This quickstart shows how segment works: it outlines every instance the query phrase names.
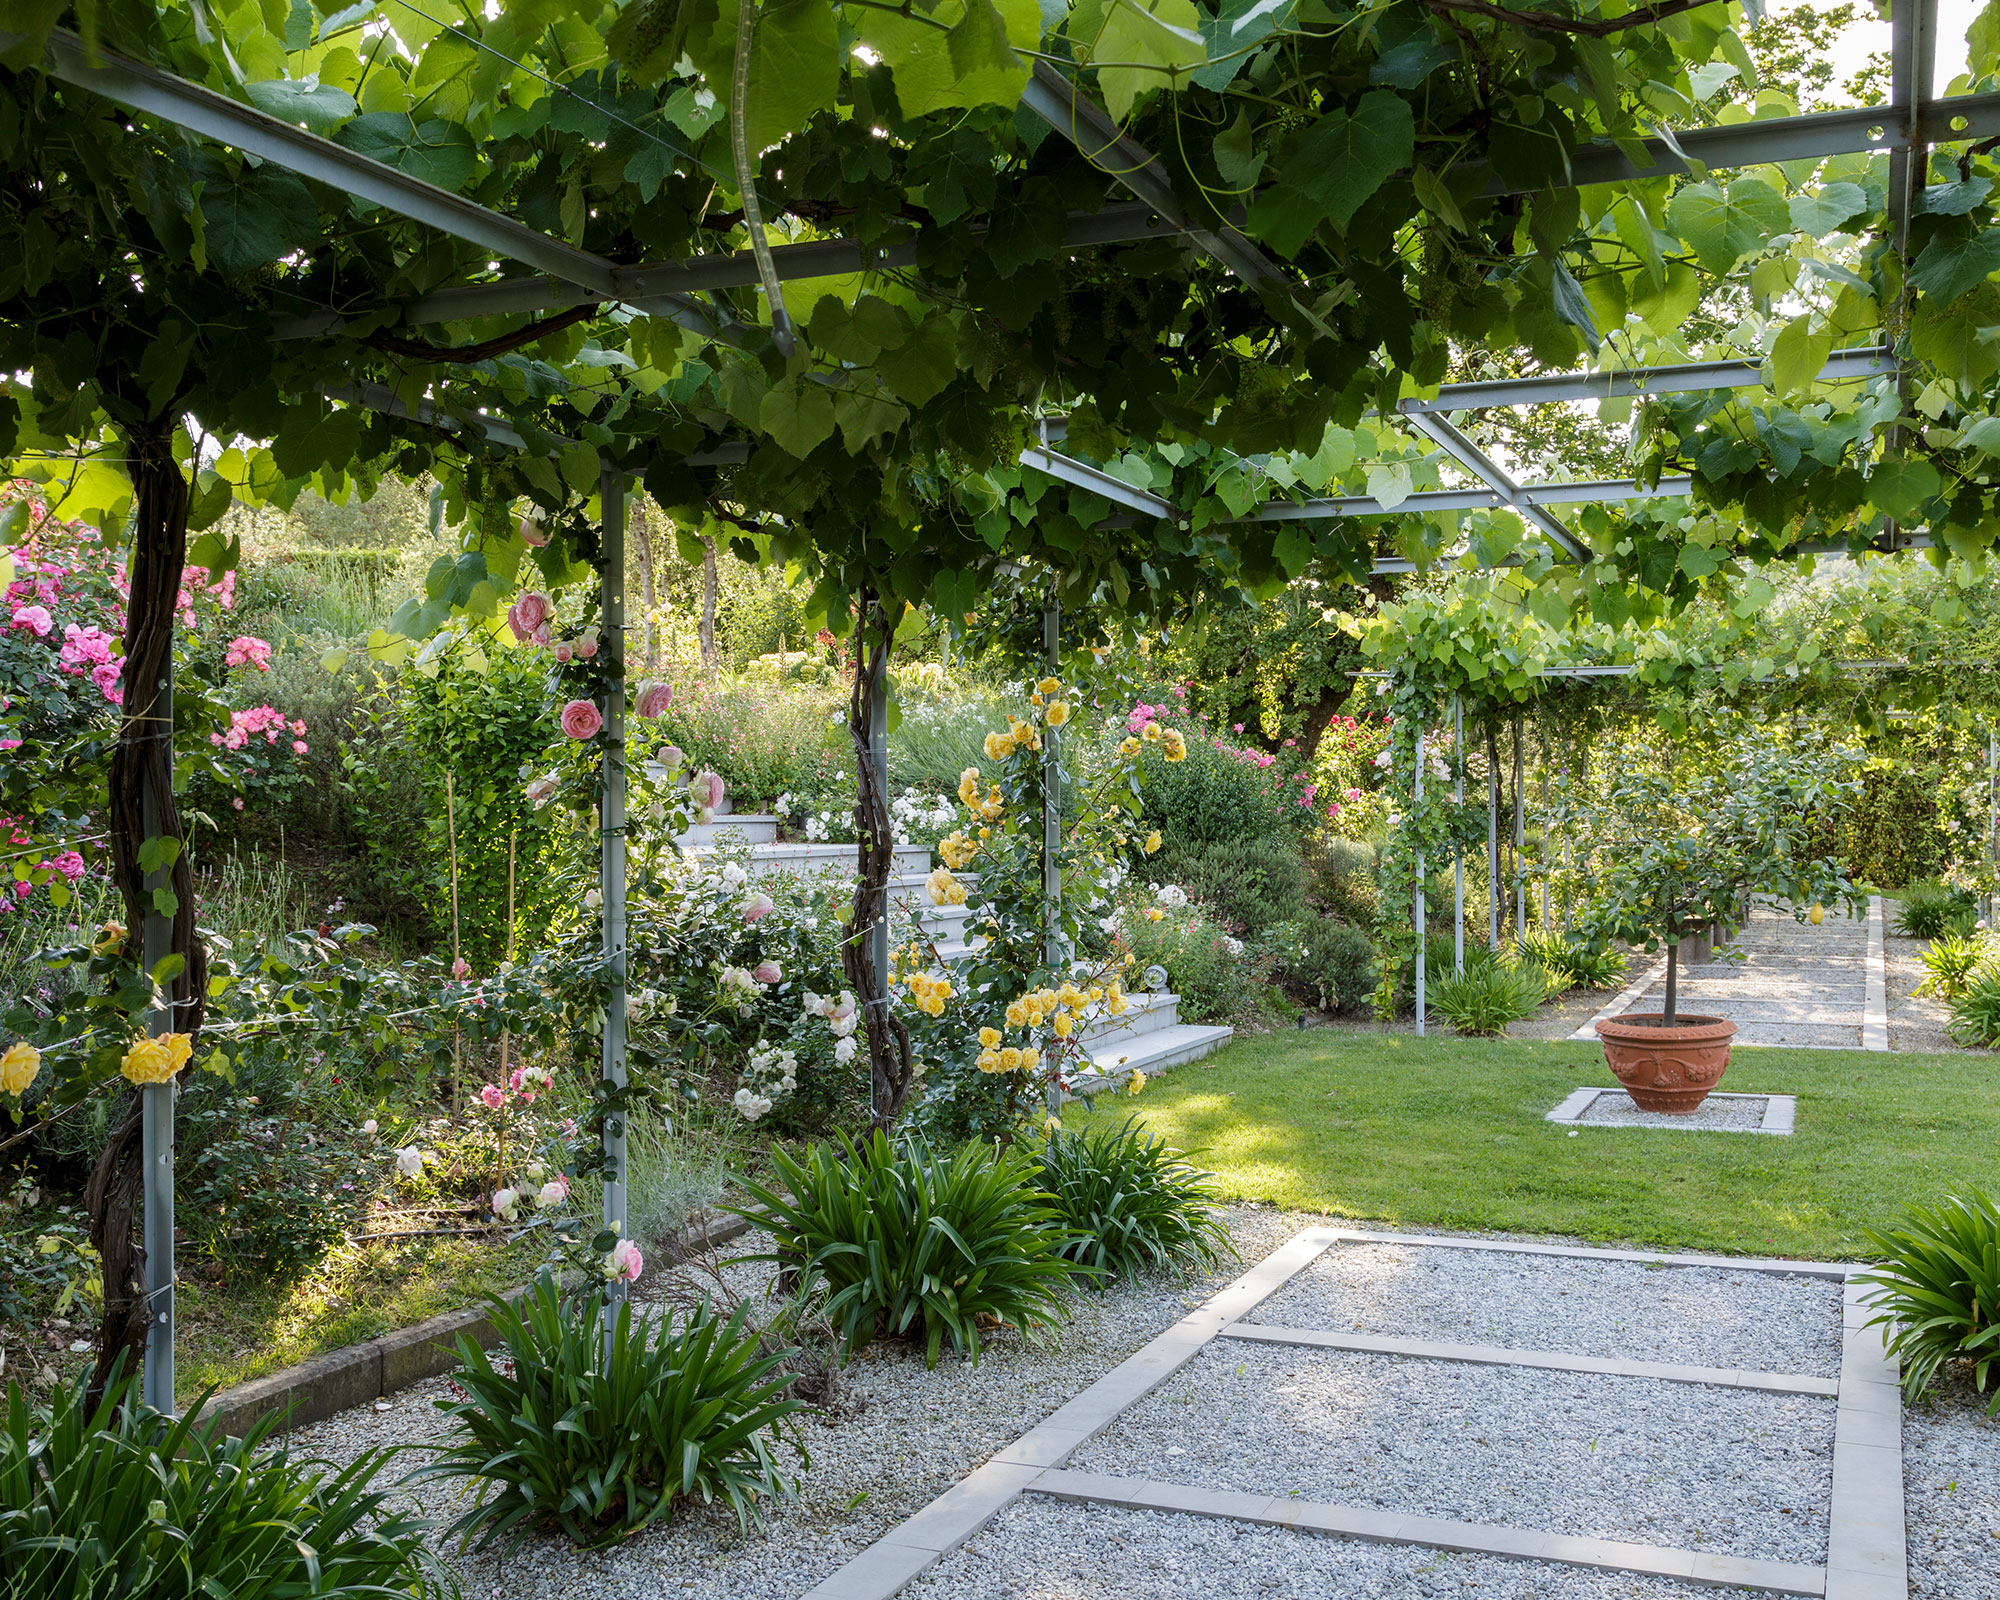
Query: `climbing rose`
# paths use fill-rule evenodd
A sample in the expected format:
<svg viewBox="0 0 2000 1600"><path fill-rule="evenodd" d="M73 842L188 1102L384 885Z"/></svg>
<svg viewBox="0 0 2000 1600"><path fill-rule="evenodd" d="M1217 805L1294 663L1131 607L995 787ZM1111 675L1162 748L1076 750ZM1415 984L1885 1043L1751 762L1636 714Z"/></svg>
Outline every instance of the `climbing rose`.
<svg viewBox="0 0 2000 1600"><path fill-rule="evenodd" d="M542 1209L552 1209L563 1204L568 1199L569 1187L565 1177L559 1174L556 1178L544 1184L536 1194L536 1205Z"/></svg>
<svg viewBox="0 0 2000 1600"><path fill-rule="evenodd" d="M531 780L525 787L525 797L538 809L545 805L558 792L559 784L557 778L552 774Z"/></svg>
<svg viewBox="0 0 2000 1600"><path fill-rule="evenodd" d="M742 916L745 923L753 925L776 908L770 896L760 893L744 902L742 909Z"/></svg>
<svg viewBox="0 0 2000 1600"><path fill-rule="evenodd" d="M532 591L521 595L508 609L507 622L520 643L536 642L537 631L545 629L550 619L552 607L547 597Z"/></svg>
<svg viewBox="0 0 2000 1600"><path fill-rule="evenodd" d="M135 1042L126 1052L121 1063L121 1073L132 1083L145 1085L169 1082L191 1056L191 1038L185 1033L171 1033L157 1038L143 1038Z"/></svg>
<svg viewBox="0 0 2000 1600"><path fill-rule="evenodd" d="M519 532L524 544L532 548L545 547L549 542L549 534L536 519L524 516L519 520Z"/></svg>
<svg viewBox="0 0 2000 1600"><path fill-rule="evenodd" d="M725 794L724 780L717 774L711 771L704 771L696 776L690 786L697 800L711 810L721 807Z"/></svg>
<svg viewBox="0 0 2000 1600"><path fill-rule="evenodd" d="M637 714L648 719L656 719L665 713L672 700L671 686L664 682L653 680L641 684L635 703Z"/></svg>
<svg viewBox="0 0 2000 1600"><path fill-rule="evenodd" d="M752 974L759 983L769 985L779 982L782 976L782 966L775 960L766 959L752 969Z"/></svg>
<svg viewBox="0 0 2000 1600"><path fill-rule="evenodd" d="M628 1239L619 1241L607 1255L605 1269L607 1278L612 1281L636 1282L643 1269L643 1256L638 1246Z"/></svg>
<svg viewBox="0 0 2000 1600"><path fill-rule="evenodd" d="M40 1069L40 1051L26 1042L17 1042L0 1055L0 1092L17 1096L23 1094L34 1080Z"/></svg>
<svg viewBox="0 0 2000 1600"><path fill-rule="evenodd" d="M53 617L45 607L38 605L16 606L12 613L11 625L31 632L39 638L47 637L54 627Z"/></svg>
<svg viewBox="0 0 2000 1600"><path fill-rule="evenodd" d="M470 978L471 970L469 963L461 956L454 958L451 968L451 974L453 978L461 981Z"/></svg>
<svg viewBox="0 0 2000 1600"><path fill-rule="evenodd" d="M594 737L602 728L603 722L600 712L592 700L576 699L568 702L561 711L560 722L562 730L567 736L580 741Z"/></svg>

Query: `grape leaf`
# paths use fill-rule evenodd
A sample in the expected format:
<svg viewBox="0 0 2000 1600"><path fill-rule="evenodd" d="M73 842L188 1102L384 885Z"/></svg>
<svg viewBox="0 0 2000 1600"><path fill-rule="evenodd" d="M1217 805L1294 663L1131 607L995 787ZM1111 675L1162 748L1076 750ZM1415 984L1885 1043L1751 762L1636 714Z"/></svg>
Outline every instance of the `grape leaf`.
<svg viewBox="0 0 2000 1600"><path fill-rule="evenodd" d="M1309 128L1284 166L1279 183L1312 199L1341 230L1390 175L1411 163L1414 151L1414 121L1410 103L1390 89L1374 89L1360 98L1352 113L1334 109Z"/></svg>
<svg viewBox="0 0 2000 1600"><path fill-rule="evenodd" d="M1091 59L1107 63L1099 71L1100 87L1110 113L1123 121L1143 94L1183 82L1189 70L1207 64L1207 50L1200 31L1200 16L1191 0L1109 0Z"/></svg>
<svg viewBox="0 0 2000 1600"><path fill-rule="evenodd" d="M765 393L760 410L760 418L764 431L787 452L801 460L833 433L836 423L833 396L820 384L795 381Z"/></svg>
<svg viewBox="0 0 2000 1600"><path fill-rule="evenodd" d="M282 79L248 83L244 88L252 103L265 112L290 123L305 125L310 131L323 136L330 136L358 110L352 95L341 89L320 83L315 76L302 80Z"/></svg>
<svg viewBox="0 0 2000 1600"><path fill-rule="evenodd" d="M1791 213L1784 200L1771 185L1755 177L1740 177L1731 183L1726 192L1707 182L1689 185L1677 192L1667 209L1667 224L1690 244L1701 264L1716 276L1726 276L1746 254L1763 247L1775 235L1791 228Z"/></svg>

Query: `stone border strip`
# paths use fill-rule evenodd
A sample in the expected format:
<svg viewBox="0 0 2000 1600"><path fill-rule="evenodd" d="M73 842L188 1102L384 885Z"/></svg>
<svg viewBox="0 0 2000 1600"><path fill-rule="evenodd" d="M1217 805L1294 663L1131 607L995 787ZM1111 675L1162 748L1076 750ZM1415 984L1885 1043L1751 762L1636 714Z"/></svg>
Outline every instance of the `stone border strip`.
<svg viewBox="0 0 2000 1600"><path fill-rule="evenodd" d="M1701 1127L1693 1124L1659 1124L1601 1123L1588 1125L1594 1127L1619 1127L1644 1131L1690 1131L1729 1134L1754 1134L1789 1136L1795 1132L1796 1095L1710 1092L1707 1100L1760 1100L1765 1102L1765 1113L1761 1124L1754 1128ZM1605 1095L1625 1093L1619 1089L1599 1087L1578 1088L1545 1116L1546 1121L1572 1126L1583 1126L1585 1117L1598 1098Z"/></svg>
<svg viewBox="0 0 2000 1600"><path fill-rule="evenodd" d="M803 1600L888 1600L948 1553L956 1549L1021 1496L1048 1468L1059 1467L1077 1448L1177 1372L1230 1324L1249 1312L1340 1239L1338 1229L1312 1228L1303 1231L1050 1415L1044 1421L921 1510L893 1528L808 1592Z"/></svg>
<svg viewBox="0 0 2000 1600"><path fill-rule="evenodd" d="M1815 1376L1741 1369L1724 1369L1588 1356L1556 1351L1534 1351L1241 1322L1224 1327L1221 1337L1264 1343L1484 1365L1496 1365L1832 1398L1839 1396L1839 1381Z"/></svg>
<svg viewBox="0 0 2000 1600"><path fill-rule="evenodd" d="M1568 1036L1571 1041L1595 1042L1598 1038L1595 1028L1598 1022L1619 1016L1631 1008L1655 984L1662 980L1666 974L1667 955L1662 955L1650 968L1585 1023Z"/></svg>
<svg viewBox="0 0 2000 1600"><path fill-rule="evenodd" d="M1066 1470L1049 1470L1033 1484L1034 1492L1055 1498L1143 1511L1191 1514L1326 1535L1534 1560L1816 1598L1828 1593L1825 1570L1816 1566L1751 1559L1675 1548L1589 1538L1306 1501L1283 1496L1217 1490Z"/></svg>
<svg viewBox="0 0 2000 1600"><path fill-rule="evenodd" d="M1887 1017L1884 912L1883 896L1872 895L1869 902L1864 1010L1861 1032L1861 1049L1886 1052L1890 1049Z"/></svg>
<svg viewBox="0 0 2000 1600"><path fill-rule="evenodd" d="M1867 1327L1870 1287L1850 1277L1844 1295L1842 1368L1834 1444L1826 1600L1906 1600L1908 1589L1907 1554L1901 1432L1902 1404L1898 1364L1886 1349L1882 1329Z"/></svg>
<svg viewBox="0 0 2000 1600"><path fill-rule="evenodd" d="M1505 1239L1484 1240L1335 1228L1339 1240L1396 1245L1482 1250L1591 1259L1616 1260L1667 1266L1756 1271L1814 1277L1845 1283L1854 1269L1845 1264L1774 1258L1732 1257L1689 1253L1649 1252L1600 1247L1553 1245Z"/></svg>
<svg viewBox="0 0 2000 1600"><path fill-rule="evenodd" d="M487 1348L497 1339L484 1309L471 1307L440 1315L359 1344L341 1348L213 1394L198 1413L198 1423L218 1423L225 1434L240 1437L273 1412L282 1414L281 1431L314 1423L459 1367L456 1344L462 1335ZM661 1265L671 1265L751 1231L749 1221L730 1216L712 1219L684 1243L668 1252Z"/></svg>

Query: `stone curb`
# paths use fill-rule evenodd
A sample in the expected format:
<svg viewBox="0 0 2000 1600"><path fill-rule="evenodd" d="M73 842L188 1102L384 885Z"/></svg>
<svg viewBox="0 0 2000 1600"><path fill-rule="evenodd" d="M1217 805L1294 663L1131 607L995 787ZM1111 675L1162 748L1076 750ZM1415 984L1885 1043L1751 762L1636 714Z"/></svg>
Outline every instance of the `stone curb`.
<svg viewBox="0 0 2000 1600"><path fill-rule="evenodd" d="M484 1309L471 1307L436 1316L365 1342L337 1349L214 1394L198 1413L198 1424L217 1423L225 1434L241 1438L258 1422L276 1413L282 1416L281 1432L313 1423L458 1368L457 1342L462 1336L489 1348L498 1338ZM749 1232L752 1224L739 1216L713 1218L683 1245L664 1252L661 1265L671 1265ZM525 1285L507 1294L512 1302L528 1291Z"/></svg>

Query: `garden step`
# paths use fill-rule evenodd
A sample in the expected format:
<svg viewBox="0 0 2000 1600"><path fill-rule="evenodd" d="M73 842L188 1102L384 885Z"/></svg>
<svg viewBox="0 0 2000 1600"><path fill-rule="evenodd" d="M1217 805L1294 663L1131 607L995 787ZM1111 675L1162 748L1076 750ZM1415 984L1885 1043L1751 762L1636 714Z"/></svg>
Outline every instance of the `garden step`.
<svg viewBox="0 0 2000 1600"><path fill-rule="evenodd" d="M737 843L760 845L776 842L778 819L774 814L725 814L716 816L711 822L693 824L678 837L683 847Z"/></svg>
<svg viewBox="0 0 2000 1600"><path fill-rule="evenodd" d="M1101 1041L1128 1035L1136 1036L1169 1029L1179 1025L1178 996L1164 992L1127 995L1127 1011L1119 1017L1106 1016L1093 1022L1084 1029L1083 1042L1094 1052Z"/></svg>
<svg viewBox="0 0 2000 1600"><path fill-rule="evenodd" d="M750 846L750 868L753 873L779 871L844 873L851 877L856 869L857 849L853 843L757 843ZM898 875L910 877L920 887L931 866L931 852L926 846L896 846L892 866ZM717 847L711 844L696 844L689 847L689 853L699 854Z"/></svg>
<svg viewBox="0 0 2000 1600"><path fill-rule="evenodd" d="M1233 1035L1232 1027L1177 1024L1143 1033L1122 1030L1093 1042L1089 1051L1096 1070L1079 1077L1078 1092L1101 1093L1125 1081L1135 1069L1150 1075L1202 1058L1229 1041Z"/></svg>

